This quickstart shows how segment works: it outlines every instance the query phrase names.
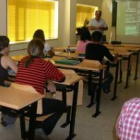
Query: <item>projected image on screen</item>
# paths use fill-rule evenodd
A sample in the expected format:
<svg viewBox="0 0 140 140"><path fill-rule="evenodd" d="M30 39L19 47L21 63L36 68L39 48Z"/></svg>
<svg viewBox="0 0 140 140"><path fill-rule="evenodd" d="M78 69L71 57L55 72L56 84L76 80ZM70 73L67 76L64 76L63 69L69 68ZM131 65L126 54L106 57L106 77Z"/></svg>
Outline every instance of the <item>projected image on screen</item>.
<svg viewBox="0 0 140 140"><path fill-rule="evenodd" d="M117 40L119 40L125 43L140 43L140 1L124 1L122 2L120 1L116 4L118 5L117 10L117 33L116 31L117 36Z"/></svg>

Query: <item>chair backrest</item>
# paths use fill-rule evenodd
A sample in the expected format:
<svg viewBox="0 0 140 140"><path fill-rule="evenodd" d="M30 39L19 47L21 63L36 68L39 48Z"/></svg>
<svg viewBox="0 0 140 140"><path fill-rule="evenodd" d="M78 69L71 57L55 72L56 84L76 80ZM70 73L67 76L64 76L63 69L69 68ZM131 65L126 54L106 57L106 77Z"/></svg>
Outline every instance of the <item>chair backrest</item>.
<svg viewBox="0 0 140 140"><path fill-rule="evenodd" d="M100 66L102 64L100 62L96 60L85 59L81 62L84 64L88 67L92 66L90 65Z"/></svg>
<svg viewBox="0 0 140 140"><path fill-rule="evenodd" d="M23 85L15 83L12 83L10 87L13 88L23 90L28 92L40 94L31 86L29 85Z"/></svg>
<svg viewBox="0 0 140 140"><path fill-rule="evenodd" d="M60 69L63 73L68 74L75 74L76 72L74 70L64 69Z"/></svg>
<svg viewBox="0 0 140 140"><path fill-rule="evenodd" d="M91 67L93 65L99 67L97 66L101 66L101 63L99 61L95 60L84 59L82 62L83 64L84 65L88 67ZM104 69L103 72L103 77L102 77L104 80ZM96 78L96 79L100 79L98 78L100 77Z"/></svg>

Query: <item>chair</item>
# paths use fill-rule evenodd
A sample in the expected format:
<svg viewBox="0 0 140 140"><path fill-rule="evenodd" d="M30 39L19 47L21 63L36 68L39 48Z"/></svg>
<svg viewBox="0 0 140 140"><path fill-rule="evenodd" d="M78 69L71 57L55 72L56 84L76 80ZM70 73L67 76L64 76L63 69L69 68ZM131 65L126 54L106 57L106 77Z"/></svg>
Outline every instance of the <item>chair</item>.
<svg viewBox="0 0 140 140"><path fill-rule="evenodd" d="M90 77L88 73L90 71L83 71L85 72L81 71L78 71L78 74L85 77L85 78L89 80L89 78L92 78L92 85L90 86L93 86L88 88L92 88L91 91L90 97L91 96L89 105L86 106L89 108L92 106L93 106L94 102L94 99L95 93L97 90L99 82L99 77L98 73L91 76L93 77ZM99 61L94 60L84 59L82 63L84 65L87 67L91 67L93 65L98 67L102 65L101 64ZM102 83L106 81L107 79L104 78L104 71L103 74L103 79Z"/></svg>
<svg viewBox="0 0 140 140"><path fill-rule="evenodd" d="M115 47L114 51L119 54L119 52L122 52L125 53L125 52L127 53L129 51L125 47ZM122 65L122 60L120 61L120 83L122 80L121 79L122 79L122 75L123 75L123 70L126 70L126 67L124 67L125 66L124 64ZM128 75L129 74L129 77L131 75L131 67L133 66L130 64ZM128 58L122 56L123 60L128 60ZM122 70L122 69L124 69ZM123 67L122 67L123 66Z"/></svg>

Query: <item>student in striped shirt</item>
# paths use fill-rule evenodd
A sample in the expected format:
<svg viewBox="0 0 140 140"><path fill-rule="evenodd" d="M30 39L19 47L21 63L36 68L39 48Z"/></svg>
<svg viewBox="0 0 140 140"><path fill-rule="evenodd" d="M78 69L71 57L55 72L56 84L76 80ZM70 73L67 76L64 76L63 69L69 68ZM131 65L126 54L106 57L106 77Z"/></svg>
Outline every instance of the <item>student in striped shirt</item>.
<svg viewBox="0 0 140 140"><path fill-rule="evenodd" d="M34 39L30 41L28 47L28 52L29 56L27 56L20 60L18 67L18 71L16 77L15 82L19 84L30 85L34 87L36 91L40 94L44 94L44 87L46 83L46 79L48 82L48 86L51 91L53 90L54 92L55 88L53 83L51 80L55 81L62 82L65 80L65 77L62 72L58 69L50 62L43 59L43 53L44 45L42 41L38 39ZM40 115L44 115L54 113L51 117L47 118L43 123L43 127L42 128L46 134L47 135L49 135L51 133L57 122L63 113L65 109L65 106L62 101L61 101L54 99L50 99L44 98L43 100L43 104L42 109L43 107L43 113Z"/></svg>

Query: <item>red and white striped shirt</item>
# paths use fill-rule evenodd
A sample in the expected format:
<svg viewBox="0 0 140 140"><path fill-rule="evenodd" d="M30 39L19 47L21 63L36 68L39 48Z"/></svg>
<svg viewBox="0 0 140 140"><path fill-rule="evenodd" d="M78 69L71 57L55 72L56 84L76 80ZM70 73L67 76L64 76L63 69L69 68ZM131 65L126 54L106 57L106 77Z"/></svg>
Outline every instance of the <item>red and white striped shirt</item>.
<svg viewBox="0 0 140 140"><path fill-rule="evenodd" d="M134 98L126 102L123 106L120 114L117 121L116 126L116 131L117 135L120 140L140 140L140 98Z"/></svg>
<svg viewBox="0 0 140 140"><path fill-rule="evenodd" d="M30 56L26 56L19 62L18 69L18 73L17 71L15 82L21 84L29 85L33 86L36 90L38 92L42 94L44 94L44 87L47 79L49 79L55 81L60 81L64 79L65 77L61 71L56 68L51 62L47 61L42 58L34 58L33 62L26 68L25 66L24 68L24 63L29 57Z"/></svg>

